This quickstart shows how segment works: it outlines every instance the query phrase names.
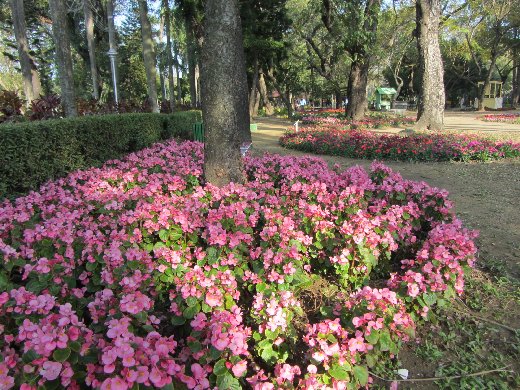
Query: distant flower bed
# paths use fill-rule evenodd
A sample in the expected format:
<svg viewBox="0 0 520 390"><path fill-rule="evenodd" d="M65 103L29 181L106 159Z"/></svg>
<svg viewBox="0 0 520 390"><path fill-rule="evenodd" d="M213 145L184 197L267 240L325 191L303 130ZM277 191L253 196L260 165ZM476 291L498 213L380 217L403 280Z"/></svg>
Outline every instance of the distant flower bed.
<svg viewBox="0 0 520 390"><path fill-rule="evenodd" d="M520 124L520 114L488 114L480 116L479 115L478 119L488 122L498 122L511 123Z"/></svg>
<svg viewBox="0 0 520 390"><path fill-rule="evenodd" d="M408 136L376 134L370 131L356 130L334 130L332 126L311 126L298 132L289 132L280 138L280 144L284 147L313 153L367 159L382 159L406 161L485 161L506 158L515 158L520 156L520 144L511 142L499 142L490 140L474 135L464 135L429 133L418 133Z"/></svg>
<svg viewBox="0 0 520 390"><path fill-rule="evenodd" d="M475 260L474 232L465 229L455 216L446 192L421 183L406 180L383 165L375 162L369 174L357 166L346 171L331 170L322 159L272 156L245 159L248 183L220 188L200 184L203 154L202 144L169 142L106 164L102 168L75 172L11 203L6 201L0 207L0 388L29 390L59 388L135 389L139 387L205 389L352 388L365 387L384 362L396 357L402 343L413 337L416 321L428 317L429 309L463 292L465 271Z"/></svg>
<svg viewBox="0 0 520 390"><path fill-rule="evenodd" d="M411 125L415 122L415 118L407 117L380 115L376 115L368 116L361 120L357 121L353 121L349 119L345 119L344 115L325 115L309 113L301 116L301 120L304 125L333 126L337 128L344 129L373 128L379 128L406 125Z"/></svg>

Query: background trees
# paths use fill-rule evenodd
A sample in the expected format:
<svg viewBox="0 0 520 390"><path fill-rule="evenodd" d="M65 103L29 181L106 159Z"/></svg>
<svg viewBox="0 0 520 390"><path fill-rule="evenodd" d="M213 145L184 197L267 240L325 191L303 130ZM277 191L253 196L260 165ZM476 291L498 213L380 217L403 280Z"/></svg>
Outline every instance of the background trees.
<svg viewBox="0 0 520 390"><path fill-rule="evenodd" d="M520 101L520 4L513 0L396 0L388 3L378 0L242 0L239 2L246 62L249 114L253 117L260 113L272 114L280 106L290 113L299 98L316 105L340 107L347 99L346 114L358 120L370 106L376 86L392 86L398 91L397 99L418 103L420 127L437 127L441 126L442 96L432 96L430 85L438 92L445 91L447 106L457 106L462 96L467 106L478 98L482 109L483 88L491 79L504 81L505 102ZM49 0L10 0L0 5L0 64L2 71L1 88L21 91L27 103L41 94L60 93L64 105L73 92L76 100L98 99L102 105L113 101L111 70L108 54L109 44L106 1L102 0L62 0L64 21L58 30L63 39L69 39L72 77L58 77L61 50L68 45L56 45ZM204 12L202 0L113 0L116 20L114 39L118 53L117 71L120 100L139 106L147 99L149 109L166 111L184 106L201 107L201 50L204 38ZM432 51L423 49L433 36L438 36L437 63L445 68L425 66L431 71L421 72ZM434 21L430 21L430 9L434 10ZM160 106L159 97L168 101Z"/></svg>

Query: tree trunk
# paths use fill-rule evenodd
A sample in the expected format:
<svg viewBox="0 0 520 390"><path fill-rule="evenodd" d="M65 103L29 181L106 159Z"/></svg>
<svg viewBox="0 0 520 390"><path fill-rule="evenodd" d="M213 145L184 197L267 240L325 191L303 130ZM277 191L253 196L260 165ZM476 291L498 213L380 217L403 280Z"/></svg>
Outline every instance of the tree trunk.
<svg viewBox="0 0 520 390"><path fill-rule="evenodd" d="M84 11L85 25L88 48L93 91L92 97L97 100L99 99L99 85L97 68L96 61L95 45L94 36L94 21L92 12L89 0L83 0L83 7Z"/></svg>
<svg viewBox="0 0 520 390"><path fill-rule="evenodd" d="M274 111L274 108L272 104L269 99L267 88L264 75L262 69L260 69L259 79L258 81L258 85L261 96L262 101L265 112L267 116L273 115Z"/></svg>
<svg viewBox="0 0 520 390"><path fill-rule="evenodd" d="M148 13L147 0L138 0L139 8L143 49L143 56L146 73L148 97L153 112L157 113L159 112L159 108L157 100L156 75L155 60L155 56L150 22L148 18Z"/></svg>
<svg viewBox="0 0 520 390"><path fill-rule="evenodd" d="M58 77L60 82L62 103L66 116L71 117L77 115L74 86L73 71L69 35L66 17L67 11L65 0L49 0L49 6L52 23L52 27L56 53L56 58L58 73Z"/></svg>
<svg viewBox="0 0 520 390"><path fill-rule="evenodd" d="M287 111L288 118L291 119L293 116L293 112L292 97L289 88L286 88L286 90L284 94L282 94L282 98L286 107Z"/></svg>
<svg viewBox="0 0 520 390"><path fill-rule="evenodd" d="M196 106L197 108L201 106L201 87L200 72L201 66L200 62L197 62L195 69L195 75L196 95L196 99L197 97Z"/></svg>
<svg viewBox="0 0 520 390"><path fill-rule="evenodd" d="M255 115L255 110L255 106L257 106L257 92L259 67L257 54L255 53L254 57L253 66L253 71L249 97L249 113L251 120ZM257 115L259 110L257 108L256 113Z"/></svg>
<svg viewBox="0 0 520 390"><path fill-rule="evenodd" d="M251 122L253 117L257 117L258 115L260 104L261 95L258 89L257 88L255 95L255 104L253 108L253 114L251 117Z"/></svg>
<svg viewBox="0 0 520 390"><path fill-rule="evenodd" d="M204 40L202 50L202 106L205 131L205 150L204 173L207 182L217 186L223 186L231 182L240 183L245 182L245 176L240 151L241 142L251 142L250 125L247 103L248 95L244 51L238 0L205 0Z"/></svg>
<svg viewBox="0 0 520 390"><path fill-rule="evenodd" d="M368 81L369 63L368 58L353 61L350 72L347 90L348 102L345 111L347 117L353 120L360 120L364 118L365 111L367 107L367 98L366 93Z"/></svg>
<svg viewBox="0 0 520 390"><path fill-rule="evenodd" d="M19 57L23 78L24 91L27 105L30 105L31 101L35 99L40 95L41 87L39 76L34 62L29 52L29 47L26 32L25 13L23 0L10 0L10 6L12 14L12 19Z"/></svg>
<svg viewBox="0 0 520 390"><path fill-rule="evenodd" d="M164 75L161 69L159 67L160 90L161 88L161 102L166 100L166 88L165 84Z"/></svg>
<svg viewBox="0 0 520 390"><path fill-rule="evenodd" d="M486 91L490 84L492 73L496 63L496 59L497 57L494 50L492 50L492 56L490 65L485 78L482 90L480 91L478 105L478 111L484 111L485 109L484 102Z"/></svg>
<svg viewBox="0 0 520 390"><path fill-rule="evenodd" d="M163 0L163 6L165 13L165 24L166 40L167 60L168 74L168 78L170 93L169 97L170 109L172 111L174 110L175 102L175 96L174 92L175 90L173 68L172 46L171 41L171 16L169 4L169 0Z"/></svg>
<svg viewBox="0 0 520 390"><path fill-rule="evenodd" d="M175 41L173 47L174 47L175 61L175 65L177 84L177 103L180 105L182 102L182 89L180 73L180 66L178 62L178 59L179 55L177 45Z"/></svg>
<svg viewBox="0 0 520 390"><path fill-rule="evenodd" d="M513 89L512 94L512 105L515 106L519 104L520 102L520 54L517 49L513 53L513 68L512 85Z"/></svg>
<svg viewBox="0 0 520 390"><path fill-rule="evenodd" d="M197 106L197 93L196 70L197 61L196 58L196 47L194 34L191 21L187 19L185 23L186 33L187 56L188 66L189 84L190 90L190 104L193 109Z"/></svg>
<svg viewBox="0 0 520 390"><path fill-rule="evenodd" d="M439 44L439 28L441 13L441 0L416 0L416 26L417 42L419 54L419 72L421 79L421 87L418 105L418 111L416 129L442 130L443 126L445 99L445 95L443 77L443 64Z"/></svg>
<svg viewBox="0 0 520 390"><path fill-rule="evenodd" d="M335 91L334 95L335 99L336 107L338 109L340 109L342 105L342 96L341 91Z"/></svg>
<svg viewBox="0 0 520 390"><path fill-rule="evenodd" d="M377 29L378 13L381 7L381 0L369 0L366 4L364 12L364 19L363 30L370 35L368 37L357 42L350 51L350 54L354 59L351 65L349 80L347 88L347 92L348 104L345 108L345 113L347 117L355 120L359 120L363 118L367 107L367 100L366 91L368 83L369 61L369 46L375 42L376 33Z"/></svg>

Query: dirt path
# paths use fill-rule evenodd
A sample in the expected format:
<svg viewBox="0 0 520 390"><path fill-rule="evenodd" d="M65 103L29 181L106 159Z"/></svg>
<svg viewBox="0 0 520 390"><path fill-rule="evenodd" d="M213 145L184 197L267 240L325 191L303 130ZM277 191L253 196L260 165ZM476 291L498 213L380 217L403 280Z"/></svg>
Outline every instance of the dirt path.
<svg viewBox="0 0 520 390"><path fill-rule="evenodd" d="M446 189L450 192L450 198L454 201L457 214L469 228L478 229L481 233L478 242L480 249L480 257L485 259L487 263L494 263L508 274L520 280L520 161L509 162L477 163L468 164L458 163L420 163L386 162L392 169L399 171L406 178L426 182L433 186ZM273 118L258 120L258 131L253 134L253 145L255 153L267 152L302 156L306 153L285 149L279 146L278 139L291 124L287 121ZM346 168L354 165L369 166L371 161L329 156L320 156L332 164L336 163ZM465 127L472 127L463 123L465 116L451 119L449 114L446 122L458 123ZM511 131L508 124L501 124L499 132ZM513 131L520 135L520 124ZM480 122L486 125L498 125L494 123Z"/></svg>

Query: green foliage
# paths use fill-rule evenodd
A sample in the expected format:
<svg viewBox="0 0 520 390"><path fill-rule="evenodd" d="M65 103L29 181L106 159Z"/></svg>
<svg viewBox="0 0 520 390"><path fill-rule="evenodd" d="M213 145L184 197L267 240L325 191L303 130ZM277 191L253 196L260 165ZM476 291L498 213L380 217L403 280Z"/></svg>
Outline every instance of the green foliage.
<svg viewBox="0 0 520 390"><path fill-rule="evenodd" d="M191 140L193 136L192 131L193 123L202 121L202 112L195 110L191 111L184 111L176 113L175 114L166 116L166 123L163 136L164 139L171 138L175 137L188 140L189 139Z"/></svg>
<svg viewBox="0 0 520 390"><path fill-rule="evenodd" d="M95 116L11 124L5 124L0 127L0 199L5 197L23 193L35 188L47 180L63 176L74 170L99 165L108 160L117 158L127 153L139 150L161 140L173 137L190 139L192 124L200 120L201 116L200 111L177 112L169 115L140 113L132 114Z"/></svg>

